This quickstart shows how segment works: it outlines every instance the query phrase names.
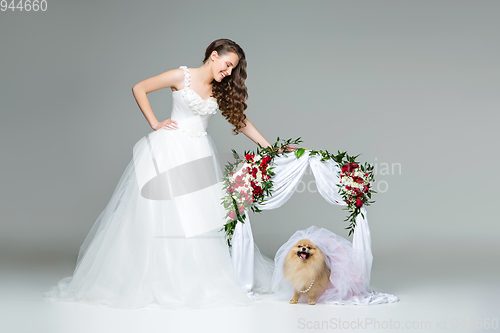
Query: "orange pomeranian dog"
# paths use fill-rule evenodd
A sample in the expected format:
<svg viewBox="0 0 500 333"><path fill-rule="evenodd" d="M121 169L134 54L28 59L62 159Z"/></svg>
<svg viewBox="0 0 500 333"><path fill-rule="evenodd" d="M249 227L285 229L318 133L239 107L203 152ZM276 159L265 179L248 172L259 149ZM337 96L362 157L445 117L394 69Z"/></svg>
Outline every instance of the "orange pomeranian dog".
<svg viewBox="0 0 500 333"><path fill-rule="evenodd" d="M294 304L298 303L300 296L307 293L309 305L314 305L316 300L325 290L328 284L330 275L330 270L327 265L322 251L318 248L308 239L302 239L290 250L285 259L284 263L283 272L284 278L290 282L294 290L294 295L289 304Z"/></svg>

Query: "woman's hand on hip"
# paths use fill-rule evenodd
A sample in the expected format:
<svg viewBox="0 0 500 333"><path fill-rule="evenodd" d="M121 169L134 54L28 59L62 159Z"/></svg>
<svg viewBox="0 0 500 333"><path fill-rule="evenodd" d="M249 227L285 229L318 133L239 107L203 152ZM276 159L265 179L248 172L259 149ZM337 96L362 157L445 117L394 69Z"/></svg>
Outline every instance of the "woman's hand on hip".
<svg viewBox="0 0 500 333"><path fill-rule="evenodd" d="M177 123L176 121L171 119L172 118L168 118L168 119L162 122L158 122L154 127L153 125L153 129L156 131L159 129L164 128L170 130L175 130L179 127L177 127Z"/></svg>

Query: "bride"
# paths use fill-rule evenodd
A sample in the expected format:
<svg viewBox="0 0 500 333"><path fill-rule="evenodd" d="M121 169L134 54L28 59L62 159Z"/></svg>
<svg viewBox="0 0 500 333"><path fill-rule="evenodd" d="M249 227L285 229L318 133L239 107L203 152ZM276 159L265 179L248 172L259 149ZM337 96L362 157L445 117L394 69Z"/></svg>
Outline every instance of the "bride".
<svg viewBox="0 0 500 333"><path fill-rule="evenodd" d="M137 83L132 90L139 107L153 131L138 141L133 148L133 157L125 169L109 202L91 229L81 246L73 275L63 279L44 296L52 299L106 305L119 308L162 307L203 307L248 305L251 300L236 279L233 273L230 256L222 228L227 218L220 201L223 196L221 167L217 158L217 150L206 130L212 115L219 113L232 125L234 134L243 133L254 142L266 147L270 145L244 114L247 98L245 53L238 44L228 39L219 39L212 42L206 50L202 66L198 68L179 67ZM173 99L171 117L163 121L158 121L151 108L146 94L163 88L171 88ZM297 149L288 145L287 151Z"/></svg>

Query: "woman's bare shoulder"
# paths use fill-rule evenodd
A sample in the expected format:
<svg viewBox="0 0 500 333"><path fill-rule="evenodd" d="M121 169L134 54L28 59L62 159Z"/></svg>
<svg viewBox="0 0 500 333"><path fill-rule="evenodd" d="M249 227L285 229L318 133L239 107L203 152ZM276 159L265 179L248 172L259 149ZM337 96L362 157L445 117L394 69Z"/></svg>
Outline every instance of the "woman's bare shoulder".
<svg viewBox="0 0 500 333"><path fill-rule="evenodd" d="M184 70L181 68L177 68L168 71L163 74L169 73L167 74L171 77L171 81L175 83L171 86L172 91L182 90L184 87L184 78L185 78L184 74Z"/></svg>

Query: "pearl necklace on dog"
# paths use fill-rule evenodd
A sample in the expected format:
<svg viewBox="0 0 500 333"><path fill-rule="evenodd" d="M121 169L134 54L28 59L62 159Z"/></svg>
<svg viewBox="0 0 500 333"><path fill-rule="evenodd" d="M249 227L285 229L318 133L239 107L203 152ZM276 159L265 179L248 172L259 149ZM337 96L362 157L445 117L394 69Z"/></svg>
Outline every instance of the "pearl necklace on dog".
<svg viewBox="0 0 500 333"><path fill-rule="evenodd" d="M300 293L305 293L309 291L312 287L314 283L315 279L313 279L310 285L306 290L302 291L299 290Z"/></svg>

